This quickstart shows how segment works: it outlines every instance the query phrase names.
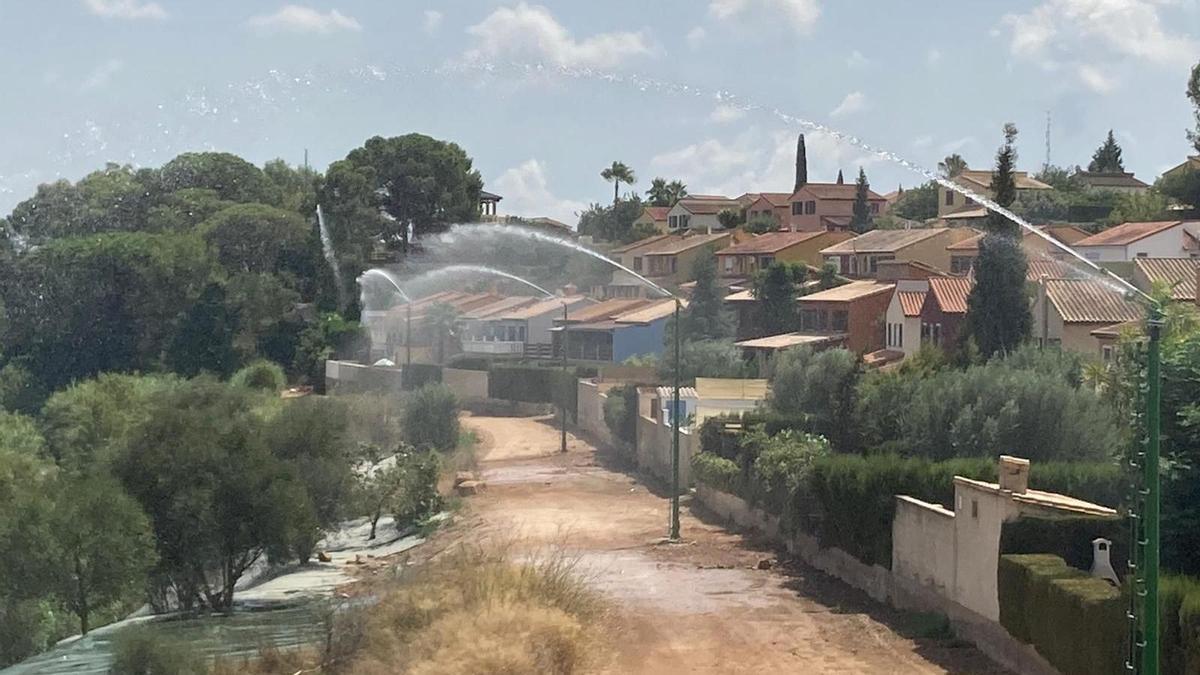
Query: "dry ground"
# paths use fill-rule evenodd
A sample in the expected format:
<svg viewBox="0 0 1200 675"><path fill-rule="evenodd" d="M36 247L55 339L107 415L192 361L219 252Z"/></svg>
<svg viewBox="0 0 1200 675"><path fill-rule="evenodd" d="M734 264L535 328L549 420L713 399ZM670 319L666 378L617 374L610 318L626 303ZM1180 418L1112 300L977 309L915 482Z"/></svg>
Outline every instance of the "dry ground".
<svg viewBox="0 0 1200 675"><path fill-rule="evenodd" d="M866 596L804 565L786 560L768 570L755 569L759 561L779 555L769 547L728 530L685 503L682 518L683 544L661 544L668 522L668 500L628 474L611 467L609 456L571 434L568 454L559 454L559 436L551 418L464 417L464 424L478 434L480 469L489 486L485 493L469 498L460 522L436 538L442 546L458 541L517 541L520 548L563 547L575 556L591 583L613 603L613 653L608 671L621 673L1004 673L976 650L951 639L920 637L915 617L873 603Z"/></svg>

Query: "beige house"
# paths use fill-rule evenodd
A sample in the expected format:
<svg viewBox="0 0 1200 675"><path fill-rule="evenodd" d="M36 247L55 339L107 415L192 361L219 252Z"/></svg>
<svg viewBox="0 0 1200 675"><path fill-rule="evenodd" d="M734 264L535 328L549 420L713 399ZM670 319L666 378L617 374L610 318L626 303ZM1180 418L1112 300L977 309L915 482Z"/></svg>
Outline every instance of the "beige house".
<svg viewBox="0 0 1200 675"><path fill-rule="evenodd" d="M927 279L896 280L896 288L888 307L886 315L885 348L901 352L907 357L919 351L921 344L921 313L930 285Z"/></svg>
<svg viewBox="0 0 1200 675"><path fill-rule="evenodd" d="M1129 222L1108 229L1074 243L1074 248L1089 260L1096 262L1127 262L1142 258L1200 257L1200 221L1152 221L1148 222Z"/></svg>
<svg viewBox="0 0 1200 675"><path fill-rule="evenodd" d="M796 262L820 267L822 261L821 252L824 248L851 238L853 234L846 232L816 231L812 232L774 232L757 235L717 252L718 272L721 277L747 279L757 271L765 268L776 262Z"/></svg>
<svg viewBox="0 0 1200 675"><path fill-rule="evenodd" d="M677 203L668 211L668 231L690 230L709 233L725 229L719 219L721 212L728 211L740 214L743 206L738 200L726 197L705 195L703 196L688 196Z"/></svg>
<svg viewBox="0 0 1200 675"><path fill-rule="evenodd" d="M908 230L874 230L821 250L824 262L835 266L839 273L852 277L865 278L876 278L878 271L878 262L890 260L914 260L944 271L950 267L949 245L977 235L975 230L968 228L925 228Z"/></svg>
<svg viewBox="0 0 1200 675"><path fill-rule="evenodd" d="M848 230L853 214L853 209L856 193L855 184L827 183L806 183L798 188L790 197L790 214L788 222L791 229L797 231ZM887 202L883 197L873 191L868 191L868 199L871 215L876 216L886 212Z"/></svg>
<svg viewBox="0 0 1200 675"><path fill-rule="evenodd" d="M634 227L643 226L653 227L658 233L666 233L668 230L668 214L671 207L647 206L633 223Z"/></svg>
<svg viewBox="0 0 1200 675"><path fill-rule="evenodd" d="M1141 290L1148 293L1157 285L1165 285L1171 289L1171 299L1175 301L1192 302L1197 299L1197 276L1200 272L1200 257L1194 258L1139 258L1135 260L1134 266L1133 283Z"/></svg>
<svg viewBox="0 0 1200 675"><path fill-rule="evenodd" d="M1102 356L1101 345L1092 331L1116 324L1141 319L1144 315L1144 309L1120 292L1095 279L1040 279L1032 310L1033 322L1032 335L1040 344L1059 345L1063 349L1096 356Z"/></svg>
<svg viewBox="0 0 1200 675"><path fill-rule="evenodd" d="M1138 194L1147 192L1151 186L1136 178L1132 172L1097 172L1079 171L1072 175L1077 180L1089 191L1098 192L1113 192L1121 194Z"/></svg>
<svg viewBox="0 0 1200 675"><path fill-rule="evenodd" d="M1185 161L1163 172L1162 177L1167 178L1193 171L1200 171L1200 155L1188 156Z"/></svg>
<svg viewBox="0 0 1200 675"><path fill-rule="evenodd" d="M938 183L938 218L944 218L958 212L965 212L958 217L968 217L964 214L970 213L970 218L986 217L986 210L975 201L943 186ZM956 183L977 194L993 199L995 194L991 187L992 171L966 170L952 179ZM1027 172L1015 171L1014 178L1018 194L1026 191L1051 190L1052 187L1029 176Z"/></svg>
<svg viewBox="0 0 1200 675"><path fill-rule="evenodd" d="M979 244L986 235L982 233L976 236L948 245L947 250L950 255L950 264L949 271L953 274L966 274L970 272L979 253ZM1039 234L1024 229L1021 245L1029 260L1048 259L1059 260L1071 256ZM1039 228L1047 235L1069 247L1090 234L1072 225L1053 225Z"/></svg>
<svg viewBox="0 0 1200 675"><path fill-rule="evenodd" d="M734 241L735 231L723 231L710 234L688 232L656 235L609 252L618 258L621 264L660 285L674 287L692 279L692 268L695 261L706 251L714 252ZM645 297L651 293L644 283L632 275L622 270L615 270L610 285L604 291L606 297Z"/></svg>
<svg viewBox="0 0 1200 675"><path fill-rule="evenodd" d="M790 222L790 201L791 193L759 193L756 198L746 207L745 218L747 223L759 221L773 221L779 228L788 229Z"/></svg>

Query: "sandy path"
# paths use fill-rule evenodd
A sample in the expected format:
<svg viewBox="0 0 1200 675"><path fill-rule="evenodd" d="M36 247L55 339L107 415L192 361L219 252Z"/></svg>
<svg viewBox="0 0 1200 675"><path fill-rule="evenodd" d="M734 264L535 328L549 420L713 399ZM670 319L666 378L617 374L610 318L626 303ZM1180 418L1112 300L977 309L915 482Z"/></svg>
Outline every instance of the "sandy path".
<svg viewBox="0 0 1200 675"><path fill-rule="evenodd" d="M619 630L611 673L948 673L1003 673L975 650L947 640L906 638L900 634L912 618L871 602L866 596L806 567L789 562L766 571L753 569L759 560L775 557L775 552L700 518L685 506L682 521L683 545L658 544L667 531L668 501L629 476L598 465L595 448L571 435L567 455L558 454L559 438L552 419L468 417L463 422L480 435L480 467L489 490L471 499L466 521L454 529L473 539L520 539L520 546L562 545L577 555L592 584L615 602Z"/></svg>

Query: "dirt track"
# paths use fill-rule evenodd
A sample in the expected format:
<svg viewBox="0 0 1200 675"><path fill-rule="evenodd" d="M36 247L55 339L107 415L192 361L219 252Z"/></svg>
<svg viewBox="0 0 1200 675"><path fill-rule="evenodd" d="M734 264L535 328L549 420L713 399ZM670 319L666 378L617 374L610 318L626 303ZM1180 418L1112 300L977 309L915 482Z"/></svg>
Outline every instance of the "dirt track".
<svg viewBox="0 0 1200 675"><path fill-rule="evenodd" d="M866 596L804 566L786 560L768 570L754 569L760 560L776 558L777 552L704 519L685 505L682 518L683 544L661 545L667 527L668 501L631 476L605 467L606 457L572 434L567 455L558 454L559 436L552 419L467 417L463 421L481 437L480 468L489 490L472 499L455 537L519 539L522 546L559 545L576 554L593 584L614 602L618 630L611 673L1003 673L973 648L948 639L904 637L918 629L913 618L871 602Z"/></svg>

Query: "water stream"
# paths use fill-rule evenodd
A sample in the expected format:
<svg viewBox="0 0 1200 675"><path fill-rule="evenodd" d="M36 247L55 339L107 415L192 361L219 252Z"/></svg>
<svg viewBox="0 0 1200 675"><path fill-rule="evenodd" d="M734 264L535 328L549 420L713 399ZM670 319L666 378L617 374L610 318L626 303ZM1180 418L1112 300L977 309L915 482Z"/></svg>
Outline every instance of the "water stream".
<svg viewBox="0 0 1200 675"><path fill-rule="evenodd" d="M321 205L317 204L316 213L320 237L324 256L331 269L337 288L339 309L345 306L345 291L340 268L333 245L331 236L325 222Z"/></svg>
<svg viewBox="0 0 1200 675"><path fill-rule="evenodd" d="M405 282L411 286L418 286L432 282L441 277L452 275L471 274L484 274L502 277L520 283L537 291L548 298L557 298L555 294L528 280L508 272L490 267L479 265L456 264L437 268L416 276Z"/></svg>

